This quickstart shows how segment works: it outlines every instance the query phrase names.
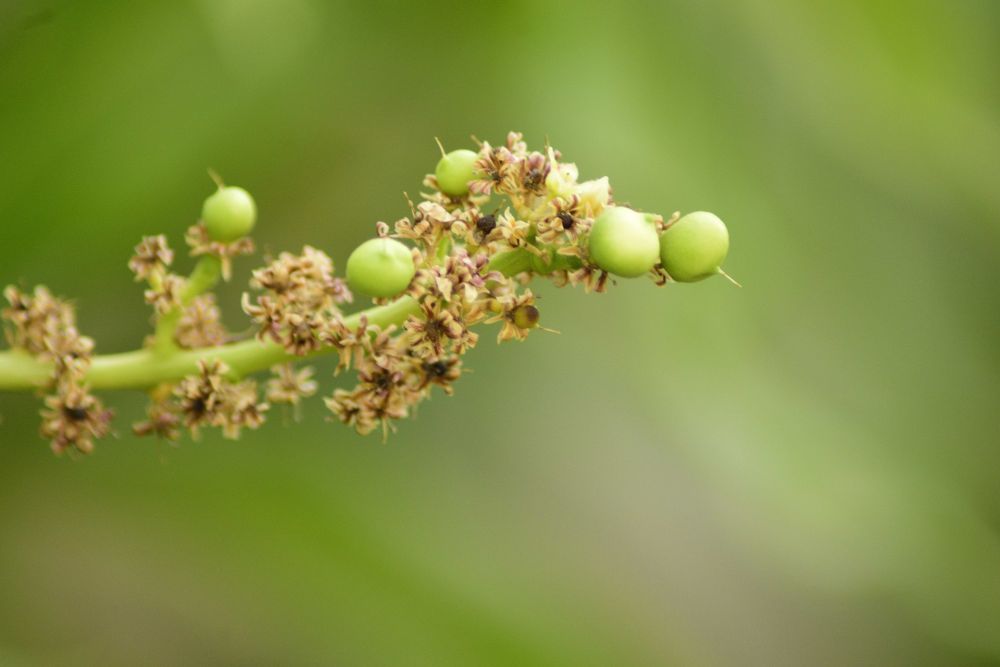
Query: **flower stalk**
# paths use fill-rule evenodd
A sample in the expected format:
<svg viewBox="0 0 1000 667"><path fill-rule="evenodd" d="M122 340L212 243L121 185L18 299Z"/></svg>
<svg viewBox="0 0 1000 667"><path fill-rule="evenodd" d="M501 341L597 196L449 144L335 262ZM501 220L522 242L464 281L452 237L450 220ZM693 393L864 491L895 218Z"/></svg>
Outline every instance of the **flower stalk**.
<svg viewBox="0 0 1000 667"><path fill-rule="evenodd" d="M84 377L87 385L96 390L144 389L179 380L198 371L199 363L212 360L221 361L229 367L232 379L239 379L283 363L301 361L335 353L335 349L327 346L303 358L289 353L278 343L251 339L220 346L186 350L173 346L171 350L143 349L92 357L90 367ZM35 390L44 388L51 379L53 364L30 355L21 350L0 351L0 390ZM410 316L420 311L417 302L408 296L386 305L374 307L343 318L347 327L357 327L363 317L370 325L385 327L402 324Z"/></svg>
<svg viewBox="0 0 1000 667"><path fill-rule="evenodd" d="M174 339L179 324L185 308L189 307L196 297L211 290L215 287L222 276L222 263L219 257L211 255L204 255L198 261L180 294L179 303L166 313L159 316L155 327L153 350L162 354L167 354L175 351L179 348Z"/></svg>

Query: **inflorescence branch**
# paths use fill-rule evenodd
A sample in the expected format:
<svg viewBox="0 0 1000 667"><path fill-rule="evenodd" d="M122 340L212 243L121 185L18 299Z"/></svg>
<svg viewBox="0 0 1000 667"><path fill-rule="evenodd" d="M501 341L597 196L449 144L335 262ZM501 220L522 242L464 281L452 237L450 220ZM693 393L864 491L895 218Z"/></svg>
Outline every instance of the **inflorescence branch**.
<svg viewBox="0 0 1000 667"><path fill-rule="evenodd" d="M57 454L67 450L90 453L96 440L109 434L113 414L93 392L97 390L144 389L150 394L147 419L133 426L134 433L177 440L185 428L195 435L204 427L219 427L227 438L237 438L243 428L259 428L271 406L284 404L297 412L301 401L318 392L313 369L300 363L321 355L337 355L336 373L352 371L358 380L353 389L336 389L324 401L334 417L363 434L379 429L385 434L436 386L449 396L462 373L462 355L478 343L477 324L499 323L498 341L522 340L539 327L540 313L528 284L537 276L598 293L607 290L610 275L628 278L647 275L657 284L692 282L717 274L728 249L728 231L716 216L702 212L665 218L614 204L608 178L580 181L576 167L550 146L531 152L519 133L510 133L502 146L481 142L477 150L443 151L434 174L426 175L420 204L410 203L410 215L391 225L378 222L375 237L356 248L347 261L346 279L335 276L333 262L324 252L306 245L299 254L283 253L253 273L241 304L257 334L241 340L223 326L213 290L219 280L230 280L233 258L255 252L249 234L257 220L256 204L244 189L222 185L204 202L201 219L185 235L191 254L199 260L186 278L171 271L175 255L164 235L143 238L128 264L138 281L146 283L145 300L154 310L155 328L140 350L95 356L93 340L78 333L74 308L40 285L29 292L10 285L3 293L10 305L1 314L10 350L0 352L0 390L32 390L45 392L41 431ZM371 298L375 305L347 316L341 308L354 301L354 291ZM270 369L271 375L262 388L253 375Z"/></svg>

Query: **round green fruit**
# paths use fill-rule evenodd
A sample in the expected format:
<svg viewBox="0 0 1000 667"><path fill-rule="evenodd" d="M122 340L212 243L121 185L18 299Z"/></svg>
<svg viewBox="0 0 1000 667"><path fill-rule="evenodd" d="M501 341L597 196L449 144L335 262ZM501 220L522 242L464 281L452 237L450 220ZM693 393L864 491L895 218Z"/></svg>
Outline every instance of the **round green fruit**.
<svg viewBox="0 0 1000 667"><path fill-rule="evenodd" d="M443 155L437 164L435 174L440 191L452 197L458 197L466 195L469 191L469 182L476 179L475 163L478 159L478 153L467 149L458 149Z"/></svg>
<svg viewBox="0 0 1000 667"><path fill-rule="evenodd" d="M729 246L729 236L727 228L720 218L710 212L693 212L681 218L667 228L660 237L660 257L663 267L674 280L680 282L695 282L722 273L721 265L727 255Z"/></svg>
<svg viewBox="0 0 1000 667"><path fill-rule="evenodd" d="M363 243L351 253L347 261L346 272L349 285L355 291L373 297L391 297L402 293L409 285L415 274L415 267L410 249L399 241L389 238L374 238Z"/></svg>
<svg viewBox="0 0 1000 667"><path fill-rule="evenodd" d="M251 232L255 224L257 215L256 205L250 194L245 189L229 186L220 188L205 200L202 211L202 219L211 238L216 241L228 243L238 240Z"/></svg>
<svg viewBox="0 0 1000 667"><path fill-rule="evenodd" d="M603 270L618 276L628 278L641 276L651 270L656 264L659 258L659 242L655 225L647 216L629 208L616 206L606 207L595 220L591 229L589 239L589 251L591 259Z"/></svg>
<svg viewBox="0 0 1000 667"><path fill-rule="evenodd" d="M511 315L511 319L514 325L522 329L532 329L538 326L540 318L540 313L537 307L530 305L523 305L516 308Z"/></svg>

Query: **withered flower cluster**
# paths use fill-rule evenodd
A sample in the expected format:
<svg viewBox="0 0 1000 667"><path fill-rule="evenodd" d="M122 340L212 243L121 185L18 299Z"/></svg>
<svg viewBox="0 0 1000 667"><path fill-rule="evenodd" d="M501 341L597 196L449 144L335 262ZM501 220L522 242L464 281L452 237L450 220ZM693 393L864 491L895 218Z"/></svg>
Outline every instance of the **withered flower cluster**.
<svg viewBox="0 0 1000 667"><path fill-rule="evenodd" d="M327 258L316 260L317 251L307 248L301 256L284 255L265 269L254 273L253 285L265 291L255 299L244 297L244 309L259 326L259 336L279 343L300 357L331 346L340 354L339 372L354 366L358 382L353 389L337 389L325 402L336 418L364 435L380 427L385 434L394 420L403 418L438 385L449 395L462 370L461 356L476 345L480 336L471 329L478 323L501 323L497 341L524 340L540 321L534 294L524 286L533 275L547 275L559 285L580 284L587 289L604 290L607 276L590 264L582 241L593 220L612 200L607 178L578 183L576 166L561 162L561 155L549 146L544 152L529 151L520 133L511 133L502 147L481 143L476 168L481 177L471 182L468 196L452 197L438 190L435 176L427 175L421 203L411 206L411 215L393 224L394 237L412 241L416 273L405 295L416 300L420 310L405 321L401 329L380 329L363 322L357 330L348 329L329 291L330 273L305 269L310 265L330 269ZM389 226L378 222L377 233L386 235Z"/></svg>
<svg viewBox="0 0 1000 667"><path fill-rule="evenodd" d="M427 175L424 185L437 191L423 196L430 202L440 206L452 216L445 220L456 242L464 245L470 254L484 253L490 258L517 249L523 249L532 255L530 270L525 274L548 276L557 286L580 285L587 291L606 291L608 275L588 259L586 236L594 220L612 202L612 190L607 177L580 182L577 165L563 161L559 151L548 145L541 151L529 151L521 133L510 132L504 145L495 147L486 142L480 144L479 157L475 165L479 178L471 182L469 197L456 199L438 191L435 176ZM490 195L507 199L489 211L484 210L494 199ZM413 237L397 229L400 236Z"/></svg>
<svg viewBox="0 0 1000 667"><path fill-rule="evenodd" d="M175 321L170 342L186 349L220 346L227 341L228 335L221 322L221 315L213 293L199 294L189 288L189 281L183 277L169 271L175 257L164 234L145 238L136 246L134 255L129 261L129 267L135 275L135 281L145 281L149 287L144 293L145 301L153 307L158 318L170 317ZM196 245L200 240L193 238L194 230L203 230L204 225L198 224L188 230L188 240L192 256L205 253L210 246L222 262L234 255L252 251L254 245L249 238L233 244L208 243L203 247Z"/></svg>
<svg viewBox="0 0 1000 667"><path fill-rule="evenodd" d="M108 434L112 413L104 407L100 400L91 394L85 382L85 375L90 366L94 345L92 339L81 335L77 329L75 312L71 304L53 297L45 287L36 287L30 295L10 285L3 292L10 306L2 311L7 339L13 347L42 360L52 363L53 372L46 388L48 393L43 402L41 435L50 440L53 451L58 454L70 449L89 454L94 448L94 441Z"/></svg>

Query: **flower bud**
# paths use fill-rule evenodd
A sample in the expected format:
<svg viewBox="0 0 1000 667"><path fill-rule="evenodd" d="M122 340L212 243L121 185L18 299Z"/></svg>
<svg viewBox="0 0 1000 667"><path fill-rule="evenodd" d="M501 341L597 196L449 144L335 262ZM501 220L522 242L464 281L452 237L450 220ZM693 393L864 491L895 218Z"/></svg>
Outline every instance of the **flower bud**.
<svg viewBox="0 0 1000 667"><path fill-rule="evenodd" d="M552 197L560 197L567 198L572 195L577 184L578 170L575 164L571 163L556 163L550 152L550 160L552 163L552 167L545 181L547 189Z"/></svg>
<svg viewBox="0 0 1000 667"><path fill-rule="evenodd" d="M577 185L575 193L579 200L579 209L585 217L594 217L600 214L610 202L611 190L609 180L606 176L598 179L586 181Z"/></svg>

